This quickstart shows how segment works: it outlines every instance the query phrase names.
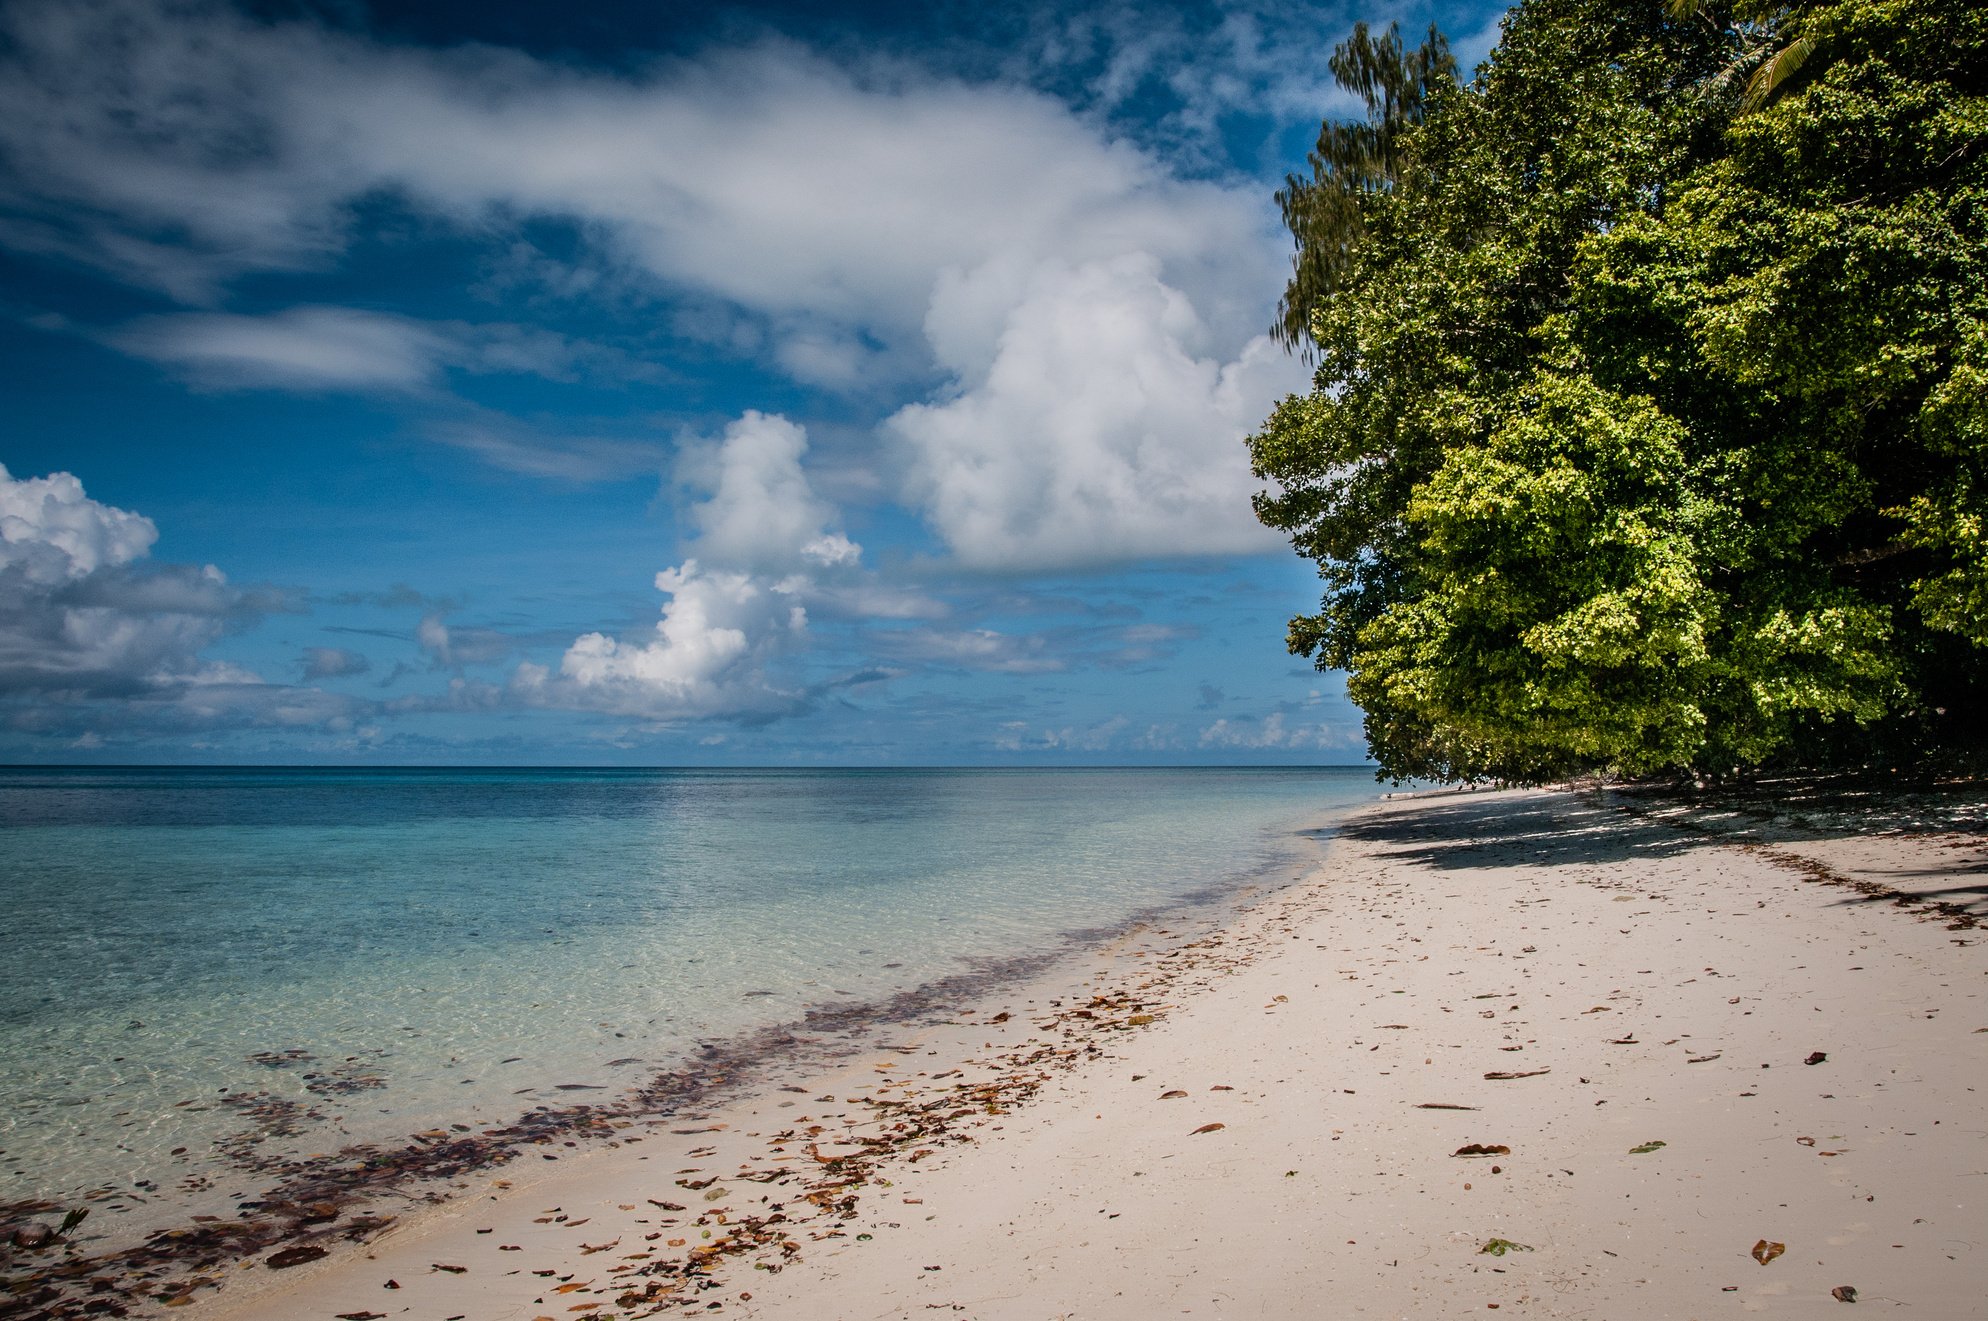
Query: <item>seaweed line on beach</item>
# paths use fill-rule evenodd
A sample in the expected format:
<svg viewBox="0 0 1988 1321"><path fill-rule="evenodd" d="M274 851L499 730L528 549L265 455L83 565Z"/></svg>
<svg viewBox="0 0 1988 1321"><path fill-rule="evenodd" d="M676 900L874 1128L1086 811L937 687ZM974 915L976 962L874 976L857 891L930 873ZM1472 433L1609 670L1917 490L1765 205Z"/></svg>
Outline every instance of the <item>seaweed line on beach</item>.
<svg viewBox="0 0 1988 1321"><path fill-rule="evenodd" d="M603 1283L570 1281L557 1289L597 1316L609 1305L634 1318L718 1306L722 1290L749 1301L751 1291L734 1289L725 1268L777 1273L801 1259L809 1244L848 1237L866 1192L894 1187L889 1174L938 1154L944 1147L978 1141L975 1130L1029 1102L1050 1080L1104 1054L1111 1035L1150 1027L1168 1015L1167 993L1190 976L1228 973L1248 962L1248 946L1272 941L1289 927L1288 915L1245 937L1225 930L1173 945L1102 989L1025 1014L1003 1011L983 1021L990 1026L1022 1018L1034 1032L989 1059L963 1061L935 1075L878 1079L871 1094L842 1097L841 1103L865 1108L838 1132L806 1115L765 1139L762 1153L734 1174L675 1180L676 1187L714 1203L690 1224L663 1218L644 1238L645 1247L622 1255ZM729 1182L769 1186L759 1209L735 1210ZM684 1204L651 1198L649 1203L663 1212L688 1212ZM619 1240L599 1247L582 1245L583 1253L621 1246ZM907 1054L917 1047L880 1046Z"/></svg>
<svg viewBox="0 0 1988 1321"><path fill-rule="evenodd" d="M1874 901L1887 902L1922 921L1944 921L1948 930L1972 930L1982 926L1980 917L1966 905L1909 893L1881 883L1847 876L1821 863L1792 852L1757 843L1737 843L1728 846L1761 858L1775 865L1798 873L1810 882L1851 889Z"/></svg>
<svg viewBox="0 0 1988 1321"><path fill-rule="evenodd" d="M1054 950L976 963L970 970L874 1001L808 1007L798 1020L701 1046L697 1059L611 1101L534 1108L508 1124L476 1130L464 1123L416 1134L400 1146L363 1143L326 1155L254 1163L281 1177L262 1195L239 1203L236 1219L194 1215L189 1224L152 1233L141 1243L92 1255L63 1239L23 1245L9 1236L30 1219L0 1229L0 1321L56 1321L141 1315L158 1306L178 1307L221 1285L229 1270L281 1245L264 1263L279 1270L324 1258L342 1243L365 1243L401 1221L382 1204L396 1195L415 1205L445 1202L451 1181L535 1154L552 1161L564 1153L547 1148L612 1147L644 1140L630 1131L748 1092L798 1063L825 1063L859 1053L874 1028L945 1019L953 1005L1042 973L1079 948L1139 931L1163 916L1261 895L1260 883L1214 888L1132 915L1122 927L1071 932ZM922 1100L862 1098L884 1129L851 1151L807 1156L822 1175L802 1195L808 1216L853 1217L857 1193L884 1159L950 1140L971 1141L954 1130L967 1117L998 1114L1034 1093L1057 1064L1067 1067L1098 1052L1093 1045L1013 1052L997 1077L950 1087ZM777 1254L768 1269L793 1256L784 1213L729 1219L716 1207L720 1233L672 1266L661 1262L623 1268L652 1276L620 1305L658 1310L712 1281L712 1269L728 1257L759 1250ZM1124 1006L1104 996L1089 1005L1060 1010L1038 1028L1095 1034L1154 1022L1158 1011L1135 1010L1133 1025L1099 1015ZM1220 934L1178 945L1161 961L1220 950ZM287 1130L291 1116L267 1113L259 1095L240 1102L243 1113ZM23 1217L55 1213L61 1204L42 1200L11 1207ZM774 1168L759 1181L788 1183L793 1172ZM58 1248L65 1254L53 1260L33 1259Z"/></svg>

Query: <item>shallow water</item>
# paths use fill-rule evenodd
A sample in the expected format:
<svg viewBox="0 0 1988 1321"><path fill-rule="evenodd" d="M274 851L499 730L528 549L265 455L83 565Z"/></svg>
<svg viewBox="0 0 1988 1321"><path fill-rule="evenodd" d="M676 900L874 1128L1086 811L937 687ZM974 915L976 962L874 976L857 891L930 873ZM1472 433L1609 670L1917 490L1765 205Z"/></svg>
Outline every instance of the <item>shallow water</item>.
<svg viewBox="0 0 1988 1321"><path fill-rule="evenodd" d="M805 1008L874 1000L1201 894L1294 875L1306 830L1375 795L1370 771L1346 769L734 771L456 770L0 770L0 1204L35 1199L97 1208L96 1230L163 1225L255 1195L277 1162L455 1123L500 1124L539 1104L612 1096L679 1064L702 1043L797 1019Z"/></svg>

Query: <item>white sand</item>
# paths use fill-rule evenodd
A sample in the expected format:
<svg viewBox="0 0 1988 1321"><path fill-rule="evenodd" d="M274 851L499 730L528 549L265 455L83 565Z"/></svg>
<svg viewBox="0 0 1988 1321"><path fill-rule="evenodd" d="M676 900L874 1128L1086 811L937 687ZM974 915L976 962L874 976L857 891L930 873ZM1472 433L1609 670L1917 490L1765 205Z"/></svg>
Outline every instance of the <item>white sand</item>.
<svg viewBox="0 0 1988 1321"><path fill-rule="evenodd" d="M633 1145L488 1177L441 1212L323 1262L278 1273L252 1264L193 1314L233 1318L519 1318L698 1313L777 1318L1441 1317L1485 1314L1605 1318L1834 1315L1833 1286L1922 1321L1988 1314L1988 936L1807 879L1782 863L1564 793L1441 794L1378 804L1332 845L1315 879L1276 893L1218 937L1169 956L1155 934L1078 969L1094 986L1040 984L980 1007L1015 1011L1001 1028L893 1029L855 1067L670 1126ZM1838 847L1832 865L1921 877L1929 891L1981 864L1980 840L1944 838ZM763 1245L715 1260L707 1280L644 1272L771 1214ZM822 1201L856 1197L852 1219L817 1213L802 1194L852 1177L831 1160L867 1133L892 1149ZM892 1142L878 1096L931 1104L952 1129ZM1467 1143L1509 1146L1509 1156L1453 1157ZM1762 1266L1749 1253L1761 1239L1787 1248ZM1494 1237L1529 1247L1497 1257L1479 1251ZM615 1298L653 1284L659 1289L635 1307ZM1088 1005L1100 986L1128 993Z"/></svg>

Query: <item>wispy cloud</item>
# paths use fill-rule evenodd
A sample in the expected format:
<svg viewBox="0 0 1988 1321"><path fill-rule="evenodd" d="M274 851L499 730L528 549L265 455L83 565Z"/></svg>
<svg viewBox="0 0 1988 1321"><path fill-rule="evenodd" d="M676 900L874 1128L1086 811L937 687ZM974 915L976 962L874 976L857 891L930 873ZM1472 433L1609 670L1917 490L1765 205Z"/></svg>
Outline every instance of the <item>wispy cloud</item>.
<svg viewBox="0 0 1988 1321"><path fill-rule="evenodd" d="M416 642L437 668L460 670L464 666L491 664L503 660L517 649L517 640L502 631L483 627L450 626L441 611L431 611L420 619L415 632Z"/></svg>
<svg viewBox="0 0 1988 1321"><path fill-rule="evenodd" d="M101 334L105 342L127 353L165 365L207 390L280 389L308 391L423 392L436 388L445 370L527 375L568 382L588 372L620 378L655 377L659 371L616 349L571 338L546 329L509 323L475 324L458 321L429 321L363 309L322 305L296 307L261 315L196 312L148 316Z"/></svg>
<svg viewBox="0 0 1988 1321"><path fill-rule="evenodd" d="M661 473L669 463L669 448L655 441L613 436L571 434L570 425L549 421L542 425L485 410L464 407L455 410L455 415L433 418L419 425L419 432L430 441L470 453L493 467L524 476L585 484Z"/></svg>
<svg viewBox="0 0 1988 1321"><path fill-rule="evenodd" d="M1123 737L1132 724L1125 716L1115 716L1090 724L1055 727L1031 727L1026 721L1004 722L992 742L996 750L1013 753L1069 752L1090 753L1105 752L1124 746L1128 740Z"/></svg>
<svg viewBox="0 0 1988 1321"><path fill-rule="evenodd" d="M1197 745L1204 749L1253 750L1281 749L1337 751L1355 753L1363 751L1364 741L1357 721L1338 722L1288 723L1283 712L1275 712L1260 719L1219 719L1201 729Z"/></svg>
<svg viewBox="0 0 1988 1321"><path fill-rule="evenodd" d="M407 318L338 307L302 307L267 316L196 313L147 317L107 334L107 342L123 351L172 367L201 387L217 389L274 388L312 390L411 391L430 387L455 347L448 335Z"/></svg>
<svg viewBox="0 0 1988 1321"><path fill-rule="evenodd" d="M139 0L25 1L6 10L0 70L0 245L75 258L190 302L216 302L242 274L326 267L350 245L357 206L393 206L514 255L533 221L574 225L583 260L645 280L675 305L705 307L731 325L717 338L801 384L838 390L940 388L896 412L883 437L905 479L898 490L963 564L1017 570L1276 550L1251 515L1243 435L1304 375L1259 334L1285 267L1284 244L1258 182L1190 177L1112 128L1021 81L970 81L884 58L835 60L774 37L616 76L484 47L440 50L395 47L307 22L259 22L214 2L169 6ZM150 318L113 332L111 341L208 387L432 392L447 372L524 372L561 379L602 361L588 346L521 326L429 322L372 310L316 306L254 316L208 310ZM633 466L636 450L599 438L543 446L488 418L437 419L428 434L514 472L589 480ZM1101 103L1152 77L1182 41L1143 46L1102 30L1084 39L1116 42ZM1244 15L1217 28L1230 64L1262 57ZM1231 90L1203 78L1182 104L1230 104L1269 77L1252 73Z"/></svg>
<svg viewBox="0 0 1988 1321"><path fill-rule="evenodd" d="M953 629L921 628L876 633L872 642L885 656L935 667L1016 674L1057 672L1068 668L1068 659L1049 653L1048 639L1039 634L1015 634L988 628Z"/></svg>

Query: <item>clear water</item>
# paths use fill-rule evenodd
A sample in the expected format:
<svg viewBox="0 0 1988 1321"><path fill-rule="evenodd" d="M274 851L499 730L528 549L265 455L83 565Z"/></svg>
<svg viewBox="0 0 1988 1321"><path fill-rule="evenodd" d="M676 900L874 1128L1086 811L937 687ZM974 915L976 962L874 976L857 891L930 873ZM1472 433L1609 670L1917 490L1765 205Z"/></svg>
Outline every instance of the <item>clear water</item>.
<svg viewBox="0 0 1988 1321"><path fill-rule="evenodd" d="M450 1122L502 1123L545 1101L575 1099L559 1086L630 1087L679 1062L699 1043L794 1019L808 1006L868 1001L1226 885L1294 875L1305 831L1375 794L1369 771L1346 769L744 771L0 769L0 1204L35 1198L95 1206L137 1229L259 1192L256 1162L403 1136ZM283 1110L277 1125L243 1111L274 1100Z"/></svg>

